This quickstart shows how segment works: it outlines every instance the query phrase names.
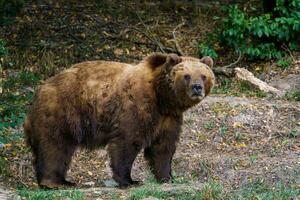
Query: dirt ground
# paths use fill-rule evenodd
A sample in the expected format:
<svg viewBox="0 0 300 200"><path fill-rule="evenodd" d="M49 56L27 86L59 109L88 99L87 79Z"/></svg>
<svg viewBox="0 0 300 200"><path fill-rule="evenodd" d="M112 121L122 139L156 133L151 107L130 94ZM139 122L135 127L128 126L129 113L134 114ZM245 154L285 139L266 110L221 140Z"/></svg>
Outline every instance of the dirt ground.
<svg viewBox="0 0 300 200"><path fill-rule="evenodd" d="M51 76L74 63L86 60L93 60L100 59L131 62L136 62L146 55L155 51L178 52L175 40L179 43L185 55L198 56L198 44L217 23L210 16L218 11L213 6L193 8L196 14L191 15L191 8L184 5L177 8L181 12L176 12L168 7L162 7L158 10L155 4L151 3L135 5L134 1L125 4L112 1L109 5L102 4L98 7L89 3L64 6L58 3L30 6L25 8L17 18L17 23L0 30L1 37L7 38L7 46L10 50L9 58L15 67L3 71L17 71L21 69L42 74L42 79ZM252 181L263 180L272 185L280 181L300 187L300 142L299 138L300 128L300 102L269 99L231 97L230 94L210 96L202 103L186 112L180 141L173 162L173 168L176 182L181 183L189 182L194 185L201 184L211 179L222 183L227 190L234 190ZM70 169L68 178L78 183L80 188L89 188L105 186L111 178L111 173L109 167L109 159L105 149L95 151L77 150ZM9 164L7 174L0 182L0 186L7 188L14 189L18 187L37 188L31 162L31 153L22 138L13 143L0 148L1 156L6 158ZM258 66L262 69L260 78L273 81L277 77L292 74L299 74L299 66L282 71L278 71L274 66L274 62L256 63L246 63L243 59L236 67L250 66L250 69ZM151 175L141 153L135 162L132 173L133 178L139 180L148 180ZM222 55L216 61L217 66L225 65L236 59L236 55ZM9 129L10 132L22 132L22 128L17 129ZM174 40L174 31L177 32Z"/></svg>
<svg viewBox="0 0 300 200"><path fill-rule="evenodd" d="M202 183L210 179L221 181L229 190L238 188L252 180L263 179L271 184L279 182L300 184L300 140L292 134L300 131L300 103L258 99L248 99L235 97L211 96L202 103L186 112L183 129L173 163L174 172L179 182L190 181L197 183ZM94 187L105 186L104 181L111 179L111 173L109 167L109 157L103 149L97 151L89 152L85 150L78 150L72 163L69 173L69 179L79 183L79 187ZM32 188L37 187L31 164L31 155L29 151L18 153L9 164L14 175L5 182L12 186L17 183ZM141 153L134 164L132 175L134 179L144 180L151 176ZM11 150L19 148L26 144L22 141L11 146Z"/></svg>

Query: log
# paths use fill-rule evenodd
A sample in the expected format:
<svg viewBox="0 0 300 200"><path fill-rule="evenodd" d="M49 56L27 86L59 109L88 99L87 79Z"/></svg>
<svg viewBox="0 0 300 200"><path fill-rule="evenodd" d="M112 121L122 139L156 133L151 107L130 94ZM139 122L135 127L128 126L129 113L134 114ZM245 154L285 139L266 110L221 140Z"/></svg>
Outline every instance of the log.
<svg viewBox="0 0 300 200"><path fill-rule="evenodd" d="M269 85L265 82L255 77L251 72L244 68L236 68L234 69L235 73L235 76L239 79L249 82L260 89L261 90L267 93L271 93L279 97L282 97L284 94L284 92L277 89Z"/></svg>

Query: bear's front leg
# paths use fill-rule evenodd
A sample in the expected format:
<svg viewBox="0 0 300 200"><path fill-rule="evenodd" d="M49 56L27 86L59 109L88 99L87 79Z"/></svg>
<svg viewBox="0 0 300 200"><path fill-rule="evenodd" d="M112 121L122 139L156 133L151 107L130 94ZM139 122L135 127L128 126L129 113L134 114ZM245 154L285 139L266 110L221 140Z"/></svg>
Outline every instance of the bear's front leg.
<svg viewBox="0 0 300 200"><path fill-rule="evenodd" d="M150 166L151 170L155 176L156 179L161 182L169 182L172 177L171 166L172 162L172 158L175 152L176 148L176 141L177 143L179 133L175 132L163 132L156 141L153 142L151 146L144 149L144 155Z"/></svg>
<svg viewBox="0 0 300 200"><path fill-rule="evenodd" d="M131 171L132 165L138 153L141 149L141 145L138 144L138 143L126 141L124 138L117 138L109 144L108 149L109 154L111 161L111 166L113 173L113 179L117 182L118 182L120 188L125 188L133 184L137 183L137 181L133 181L131 177Z"/></svg>

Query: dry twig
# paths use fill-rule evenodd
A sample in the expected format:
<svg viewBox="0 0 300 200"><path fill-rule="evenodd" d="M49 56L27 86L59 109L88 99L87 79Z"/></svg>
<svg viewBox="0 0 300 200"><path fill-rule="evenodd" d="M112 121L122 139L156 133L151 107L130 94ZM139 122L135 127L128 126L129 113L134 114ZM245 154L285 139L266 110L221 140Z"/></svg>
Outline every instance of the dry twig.
<svg viewBox="0 0 300 200"><path fill-rule="evenodd" d="M297 62L294 57L291 51L287 45L283 44L281 47L286 51L287 51L295 64L297 64Z"/></svg>
<svg viewBox="0 0 300 200"><path fill-rule="evenodd" d="M229 77L233 77L235 73L234 72L233 66L234 66L239 63L242 57L242 55L241 51L239 51L239 55L237 59L233 62L225 66L213 68L214 73L217 75L223 75Z"/></svg>
<svg viewBox="0 0 300 200"><path fill-rule="evenodd" d="M177 29L178 29L184 25L186 23L184 22L181 23L175 27L175 28L172 33L173 35L173 39L175 40L173 40L175 44L176 49L179 55L185 55L178 42L176 37L176 33Z"/></svg>

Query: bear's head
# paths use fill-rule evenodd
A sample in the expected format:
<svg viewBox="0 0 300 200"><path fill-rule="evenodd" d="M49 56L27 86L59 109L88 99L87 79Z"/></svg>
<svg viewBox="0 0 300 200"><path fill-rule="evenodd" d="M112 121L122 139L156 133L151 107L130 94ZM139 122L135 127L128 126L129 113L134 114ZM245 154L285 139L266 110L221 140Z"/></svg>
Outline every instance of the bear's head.
<svg viewBox="0 0 300 200"><path fill-rule="evenodd" d="M154 68L159 70L160 78L159 84L157 86L159 89L158 93L161 93L160 96L165 98L186 108L190 107L198 103L205 97L209 94L215 82L215 78L214 74L212 70L213 64L213 59L207 56L200 59L189 57L180 57L175 54L153 54L147 58L148 62L152 67L155 66Z"/></svg>
<svg viewBox="0 0 300 200"><path fill-rule="evenodd" d="M197 103L209 94L213 86L215 81L215 77L212 71L213 61L210 57L206 56L201 59L198 59L190 57L181 57L182 61L171 68L170 74L171 78L174 82L173 88L175 92L177 97L187 103L191 102L192 104Z"/></svg>

